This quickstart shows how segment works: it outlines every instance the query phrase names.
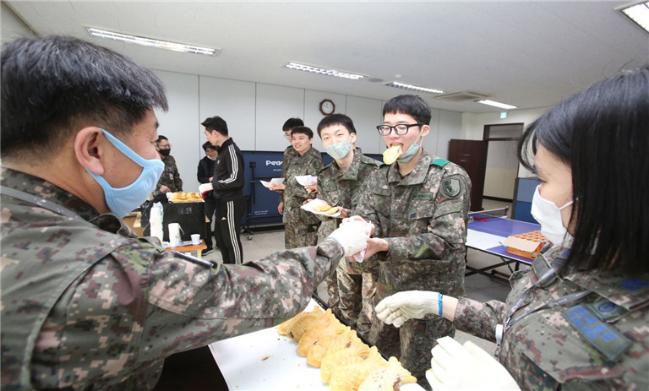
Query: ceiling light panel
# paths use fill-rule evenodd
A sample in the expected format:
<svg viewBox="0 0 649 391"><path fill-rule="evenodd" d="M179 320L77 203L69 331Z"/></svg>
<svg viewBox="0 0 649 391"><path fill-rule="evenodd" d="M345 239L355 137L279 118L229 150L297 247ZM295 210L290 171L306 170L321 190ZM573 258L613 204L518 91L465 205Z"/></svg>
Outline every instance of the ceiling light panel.
<svg viewBox="0 0 649 391"><path fill-rule="evenodd" d="M482 104L500 108L507 110L514 109L518 108L515 106L487 99L483 99L485 100L480 100L476 102Z"/></svg>
<svg viewBox="0 0 649 391"><path fill-rule="evenodd" d="M645 1L640 3L629 5L622 8L618 8L621 12L638 25L646 31L649 32L649 1Z"/></svg>
<svg viewBox="0 0 649 391"><path fill-rule="evenodd" d="M135 44L178 52L198 54L213 56L220 53L221 49L210 48L197 46L145 37L132 35L89 27L87 30L90 35L96 37L115 40Z"/></svg>
<svg viewBox="0 0 649 391"><path fill-rule="evenodd" d="M284 66L289 69L302 71L312 73L329 76L341 78L355 80L359 80L367 77L365 75L348 72L340 71L335 69L331 69L303 64L292 62L289 63Z"/></svg>
<svg viewBox="0 0 649 391"><path fill-rule="evenodd" d="M388 83L384 85L391 87L403 89L413 91L429 93L438 94L443 94L444 92L443 90L428 88L418 86L410 84L393 81Z"/></svg>

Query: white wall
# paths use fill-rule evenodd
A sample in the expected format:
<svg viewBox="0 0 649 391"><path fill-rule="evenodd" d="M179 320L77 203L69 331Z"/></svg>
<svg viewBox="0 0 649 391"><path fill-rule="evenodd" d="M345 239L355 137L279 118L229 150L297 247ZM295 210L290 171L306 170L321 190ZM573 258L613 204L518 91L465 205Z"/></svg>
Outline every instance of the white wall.
<svg viewBox="0 0 649 391"><path fill-rule="evenodd" d="M382 153L385 147L375 128L382 120L383 100L284 86L155 70L165 86L170 108L167 113L156 111L160 124L159 133L168 137L172 145L172 154L176 159L185 191L197 191L196 169L198 162L204 155L201 146L205 139L201 122L207 117L218 115L226 120L230 134L242 150L283 151L288 144L281 130L284 121L290 117L298 117L304 119L306 125L314 131L314 147L323 152L322 144L317 134L317 125L323 116L319 111L319 104L322 99L331 99L336 104L336 112L348 114L353 120L358 133L359 145L365 153ZM431 134L425 138L424 146L429 153L443 158L447 157L449 138L463 138L463 114L456 112L432 109Z"/></svg>
<svg viewBox="0 0 649 391"><path fill-rule="evenodd" d="M183 191L197 191L198 183L196 176L198 160L204 156L200 147L199 109L198 76L194 75L160 71L155 71L164 84L166 89L169 109L166 113L160 110L156 110L156 114L159 124L158 133L167 137L171 145L171 153L176 160L183 184Z"/></svg>
<svg viewBox="0 0 649 391"><path fill-rule="evenodd" d="M484 125L493 124L523 123L524 128L545 112L549 108L535 108L537 109L513 110L508 112L508 118L504 119L499 118L499 112L481 113L463 113L461 121L462 125L463 138L468 139L474 139L481 140L483 137ZM518 172L518 177L526 177L535 175L524 168L520 166Z"/></svg>
<svg viewBox="0 0 649 391"><path fill-rule="evenodd" d="M2 44L21 37L32 38L36 36L36 34L3 2L2 1L0 10L1 18L1 40Z"/></svg>
<svg viewBox="0 0 649 391"><path fill-rule="evenodd" d="M364 153L381 153L385 148L381 137L376 130L376 126L382 122L382 110L383 102L375 99L365 98L354 96L347 96L347 110L346 114L353 120L358 136L357 146L361 148Z"/></svg>
<svg viewBox="0 0 649 391"><path fill-rule="evenodd" d="M305 91L304 89L257 83L256 96L256 122L255 135L256 145L255 150L278 151L284 150L288 144L282 133L282 126L287 118L294 117L304 118L304 105Z"/></svg>
<svg viewBox="0 0 649 391"><path fill-rule="evenodd" d="M199 76L199 117L196 122L196 126L200 129L201 146L206 140L201 124L206 118L218 115L225 119L228 125L228 131L241 150L255 150L256 141L255 136L255 116L256 100L255 83L235 80L220 79L211 77ZM204 153L199 145L199 155Z"/></svg>

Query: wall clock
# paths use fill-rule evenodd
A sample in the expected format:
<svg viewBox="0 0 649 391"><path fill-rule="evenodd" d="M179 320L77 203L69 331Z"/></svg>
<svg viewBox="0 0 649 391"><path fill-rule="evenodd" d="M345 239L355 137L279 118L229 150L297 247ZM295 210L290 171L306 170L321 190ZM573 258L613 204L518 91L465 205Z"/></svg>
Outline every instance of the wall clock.
<svg viewBox="0 0 649 391"><path fill-rule="evenodd" d="M323 99L319 104L319 111L324 115L330 115L334 113L335 111L335 103L330 99Z"/></svg>

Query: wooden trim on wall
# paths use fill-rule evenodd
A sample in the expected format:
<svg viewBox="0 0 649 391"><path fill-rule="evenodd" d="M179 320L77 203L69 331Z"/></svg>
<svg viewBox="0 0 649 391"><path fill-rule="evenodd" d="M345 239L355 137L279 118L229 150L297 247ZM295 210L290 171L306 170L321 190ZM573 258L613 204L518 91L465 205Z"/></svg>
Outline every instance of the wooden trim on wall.
<svg viewBox="0 0 649 391"><path fill-rule="evenodd" d="M513 201L513 199L504 198L500 197L489 196L487 195L483 195L483 199L487 199L497 201L508 202L512 203Z"/></svg>
<svg viewBox="0 0 649 391"><path fill-rule="evenodd" d="M509 138L490 138L489 136L489 132L491 127L500 126L505 126L520 125L523 130L525 124L522 122L518 122L516 123L509 123L489 124L485 124L483 128L483 140L488 141L498 141L509 140ZM514 138L512 139L516 139L518 138ZM522 131L521 134L522 136Z"/></svg>

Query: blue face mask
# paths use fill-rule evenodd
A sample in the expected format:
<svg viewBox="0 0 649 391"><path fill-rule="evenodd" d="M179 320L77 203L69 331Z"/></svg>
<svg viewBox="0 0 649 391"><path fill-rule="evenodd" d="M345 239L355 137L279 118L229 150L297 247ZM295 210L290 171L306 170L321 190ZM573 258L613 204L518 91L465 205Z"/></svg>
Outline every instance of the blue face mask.
<svg viewBox="0 0 649 391"><path fill-rule="evenodd" d="M346 142L336 143L329 146L325 147L325 151L335 160L340 160L347 156L352 148L352 143L348 141L344 141Z"/></svg>
<svg viewBox="0 0 649 391"><path fill-rule="evenodd" d="M160 177L164 169L164 163L158 159L152 159L148 160L143 158L121 141L104 129L101 129L104 134L111 144L138 165L142 167L142 171L138 178L128 186L117 188L112 187L103 177L95 174L87 170L90 175L96 180L103 190L105 200L112 213L119 217L123 217L131 211L141 205L155 188Z"/></svg>
<svg viewBox="0 0 649 391"><path fill-rule="evenodd" d="M397 160L398 163L407 163L411 161L420 149L421 145L420 143L414 143L409 146L409 148L402 154L401 154Z"/></svg>

